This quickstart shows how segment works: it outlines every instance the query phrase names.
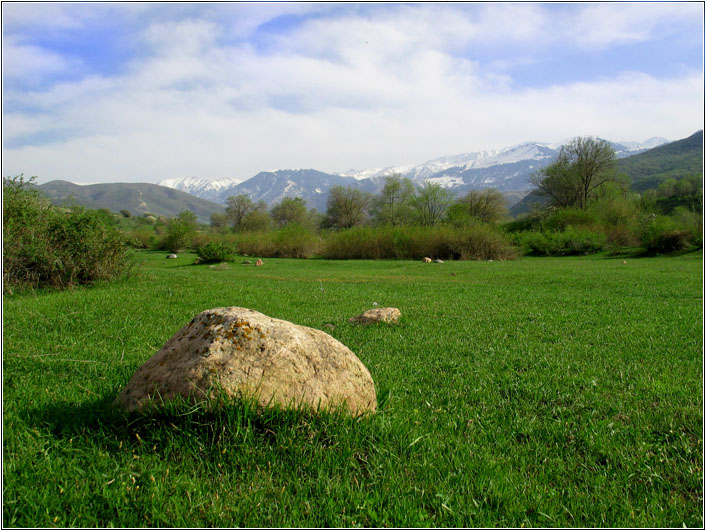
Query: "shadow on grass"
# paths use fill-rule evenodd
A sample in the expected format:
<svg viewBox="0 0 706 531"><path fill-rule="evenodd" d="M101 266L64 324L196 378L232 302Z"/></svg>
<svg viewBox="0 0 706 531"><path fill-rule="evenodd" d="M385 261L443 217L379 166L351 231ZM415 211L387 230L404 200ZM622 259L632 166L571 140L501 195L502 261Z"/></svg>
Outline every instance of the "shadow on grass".
<svg viewBox="0 0 706 531"><path fill-rule="evenodd" d="M259 406L254 400L224 398L196 403L181 399L164 404L158 409L143 413L126 413L113 404L116 394L109 393L101 397L81 402L59 402L39 408L29 408L22 411L20 416L29 428L47 432L57 441L72 441L74 449L82 439L90 446L97 445L112 454L147 451L154 446L163 450L165 456L184 453L175 447L191 445L197 440L203 457L219 457L223 448L258 447L286 453L294 441L301 441L325 447L341 443L349 447L367 446L367 441L375 438L374 414L354 418L342 409L326 411Z"/></svg>

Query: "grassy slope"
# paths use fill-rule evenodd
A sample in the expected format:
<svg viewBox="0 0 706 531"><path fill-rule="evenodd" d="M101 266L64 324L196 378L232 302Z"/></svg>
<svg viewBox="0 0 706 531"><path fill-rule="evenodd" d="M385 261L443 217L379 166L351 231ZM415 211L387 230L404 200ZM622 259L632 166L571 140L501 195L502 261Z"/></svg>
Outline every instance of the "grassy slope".
<svg viewBox="0 0 706 531"><path fill-rule="evenodd" d="M670 178L678 179L691 175L701 175L703 171L703 131L699 131L687 138L657 147L644 152L618 161L618 171L628 175L634 189L640 191L656 187L662 182Z"/></svg>
<svg viewBox="0 0 706 531"><path fill-rule="evenodd" d="M143 276L126 282L69 292L19 296L4 299L4 526L504 526L703 526L702 310L701 255L621 261L602 258L525 259L515 262L456 262L440 265L409 262L267 260L264 267L232 265L225 271L189 265L192 256L166 261L161 253L146 253ZM383 404L379 414L362 421L272 412L260 418L243 405L213 415L182 409L154 419L121 417L109 404L136 369L195 314L210 307L240 305L315 328L334 323L332 335L354 350L371 371ZM400 307L404 318L399 326L352 327L346 319L373 305Z"/></svg>

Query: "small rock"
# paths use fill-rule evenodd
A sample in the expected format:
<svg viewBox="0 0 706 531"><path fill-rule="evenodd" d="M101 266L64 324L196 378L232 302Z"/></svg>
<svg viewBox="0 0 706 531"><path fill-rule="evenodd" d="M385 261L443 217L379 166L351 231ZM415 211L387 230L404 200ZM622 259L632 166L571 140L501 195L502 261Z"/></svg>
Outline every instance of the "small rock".
<svg viewBox="0 0 706 531"><path fill-rule="evenodd" d="M427 263L431 263L432 261L433 260L429 257L424 257L423 260L423 262Z"/></svg>
<svg viewBox="0 0 706 531"><path fill-rule="evenodd" d="M261 266L263 265L263 261L260 259L258 259L255 264L257 266Z"/></svg>
<svg viewBox="0 0 706 531"><path fill-rule="evenodd" d="M166 257L166 259L176 259L177 257L177 255L175 254L168 254Z"/></svg>
<svg viewBox="0 0 706 531"><path fill-rule="evenodd" d="M247 265L252 264L252 262L248 260L246 260L242 262L243 265Z"/></svg>
<svg viewBox="0 0 706 531"><path fill-rule="evenodd" d="M323 326L331 330L335 329L335 325L334 325L330 323L327 323Z"/></svg>
<svg viewBox="0 0 706 531"><path fill-rule="evenodd" d="M627 264L627 263L624 259L622 262L623 264Z"/></svg>
<svg viewBox="0 0 706 531"><path fill-rule="evenodd" d="M444 263L444 261L440 259L436 259L432 261L435 263L442 264Z"/></svg>
<svg viewBox="0 0 706 531"><path fill-rule="evenodd" d="M325 409L344 406L353 416L375 411L377 403L374 383L368 370L352 351L325 332L273 318L247 308L230 307L205 310L178 332L154 355L137 370L114 402L128 412L158 406L180 396L192 402L217 397L216 390L220 388L229 398L252 397L262 406L277 405L287 408L305 406L315 409Z"/></svg>
<svg viewBox="0 0 706 531"><path fill-rule="evenodd" d="M228 269L228 264L224 262L216 265L212 265L209 267L215 270L224 270Z"/></svg>
<svg viewBox="0 0 706 531"><path fill-rule="evenodd" d="M397 323L401 315L400 309L394 308L374 308L354 317L350 318L349 321L352 324L372 324L381 322L388 323Z"/></svg>

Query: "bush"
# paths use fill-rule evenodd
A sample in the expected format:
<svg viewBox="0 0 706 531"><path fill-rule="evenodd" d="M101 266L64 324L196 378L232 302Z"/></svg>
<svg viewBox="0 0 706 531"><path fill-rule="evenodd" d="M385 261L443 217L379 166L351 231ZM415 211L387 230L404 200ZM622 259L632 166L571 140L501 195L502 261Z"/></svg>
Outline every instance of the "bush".
<svg viewBox="0 0 706 531"><path fill-rule="evenodd" d="M549 231L564 231L570 227L575 227L573 228L592 226L596 225L597 221L596 215L592 212L576 208L565 208L556 210L545 220L543 228Z"/></svg>
<svg viewBox="0 0 706 531"><path fill-rule="evenodd" d="M605 234L589 231L570 228L563 232L534 232L516 233L513 237L513 241L525 248L529 254L548 256L586 255L599 252L605 248L607 241Z"/></svg>
<svg viewBox="0 0 706 531"><path fill-rule="evenodd" d="M178 214L176 217L169 220L167 226L167 231L165 236L161 243L161 248L171 252L177 252L189 248L196 233L196 217L192 212L185 210Z"/></svg>
<svg viewBox="0 0 706 531"><path fill-rule="evenodd" d="M224 241L219 242L213 241L200 246L196 248L196 253L201 262L206 263L234 261L236 253L236 248L234 244L231 244Z"/></svg>
<svg viewBox="0 0 706 531"><path fill-rule="evenodd" d="M323 257L331 259L419 259L424 256L445 259L481 260L494 259L516 259L517 251L501 234L484 225L480 224L462 229L447 226L425 227L408 227L355 228L330 234L325 238Z"/></svg>
<svg viewBox="0 0 706 531"><path fill-rule="evenodd" d="M65 213L54 207L35 189L31 187L33 179L26 181L20 176L5 182L3 189L3 278L6 290L25 287L31 288L44 287L63 288L116 278L124 273L128 266L128 253L124 235L104 222L99 212L76 208Z"/></svg>
<svg viewBox="0 0 706 531"><path fill-rule="evenodd" d="M681 227L672 219L666 216L651 216L649 221L645 229L642 234L641 242L647 253L651 255L672 253L689 249L691 237L690 231Z"/></svg>
<svg viewBox="0 0 706 531"><path fill-rule="evenodd" d="M317 254L321 246L321 240L314 232L293 223L282 229L271 232L243 232L233 236L241 253L251 256L289 258L308 258Z"/></svg>

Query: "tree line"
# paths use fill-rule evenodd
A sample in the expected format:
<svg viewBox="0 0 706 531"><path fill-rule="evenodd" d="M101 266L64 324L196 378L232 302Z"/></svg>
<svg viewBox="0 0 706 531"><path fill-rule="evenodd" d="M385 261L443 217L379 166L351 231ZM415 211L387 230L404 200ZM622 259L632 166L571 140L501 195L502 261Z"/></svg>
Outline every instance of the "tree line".
<svg viewBox="0 0 706 531"><path fill-rule="evenodd" d="M336 185L329 190L326 212L321 213L314 209L307 209L304 199L285 197L270 208L264 201L253 202L247 195L230 196L227 200L225 213L213 213L210 219L212 228L237 232L264 231L285 227L294 224L311 229L326 229L343 230L364 225L384 226L418 225L427 227L434 226L443 221L449 221L457 224L472 218L489 223L495 223L507 218L508 211L503 194L494 189L473 190L458 200L452 192L435 183L426 182L420 186L415 186L411 180L398 174L387 176L380 194L372 194L350 186Z"/></svg>

